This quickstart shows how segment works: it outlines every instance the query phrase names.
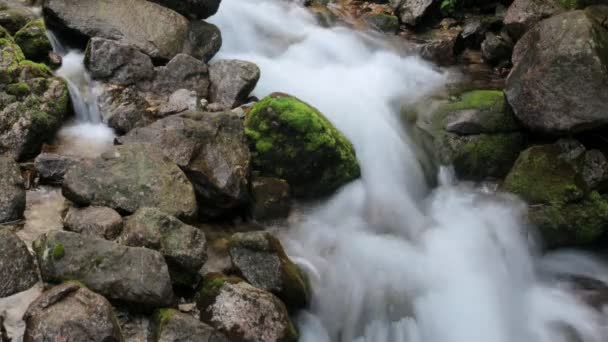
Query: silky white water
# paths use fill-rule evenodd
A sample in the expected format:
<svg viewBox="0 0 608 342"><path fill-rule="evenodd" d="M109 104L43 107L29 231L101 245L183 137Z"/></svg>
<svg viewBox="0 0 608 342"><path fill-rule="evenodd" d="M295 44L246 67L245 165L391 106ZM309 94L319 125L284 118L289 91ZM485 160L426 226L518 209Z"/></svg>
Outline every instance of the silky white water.
<svg viewBox="0 0 608 342"><path fill-rule="evenodd" d="M260 66L263 74L254 94L261 97L275 91L293 94L319 108L354 143L362 169L362 178L344 188L325 203L309 211L282 236L290 253L309 273L314 290L313 301L309 311L300 315L297 320L303 342L349 341L366 342L599 342L608 340L605 315L587 305L559 279L564 275L578 275L606 279L608 270L593 258L576 252L561 253L540 257L528 238L530 230L522 221L525 205L513 197L486 193L452 182L449 171L443 170L438 189L428 190L414 147L398 117L398 103L411 102L443 86L448 77L416 57L400 56L378 40L345 28L322 29L316 24L313 16L294 3L278 0L223 0L219 13L210 20L220 27L225 42L218 58L233 58L253 61Z"/></svg>

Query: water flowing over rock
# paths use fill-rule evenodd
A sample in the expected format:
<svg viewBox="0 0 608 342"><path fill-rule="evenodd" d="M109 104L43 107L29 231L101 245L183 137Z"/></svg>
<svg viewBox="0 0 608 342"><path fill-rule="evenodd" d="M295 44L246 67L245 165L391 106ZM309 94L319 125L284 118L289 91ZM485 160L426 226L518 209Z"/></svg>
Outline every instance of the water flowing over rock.
<svg viewBox="0 0 608 342"><path fill-rule="evenodd" d="M250 155L244 135L242 120L237 115L229 113L203 113L193 112L181 115L173 116L160 120L147 127L137 129L132 131L127 135L118 139L122 144L143 143L152 143L163 151L164 155L181 167L192 182L199 197L202 212L230 209L243 204L247 197L250 162Z"/></svg>
<svg viewBox="0 0 608 342"><path fill-rule="evenodd" d="M44 3L43 10L48 25L54 27L88 37L100 37L110 39L120 40L136 46L151 57L168 60L183 51L188 32L189 21L178 13L154 3L143 0L49 0Z"/></svg>
<svg viewBox="0 0 608 342"><path fill-rule="evenodd" d="M189 315L185 314L173 309L160 309L155 312L153 323L153 331L155 331L153 342L228 342L229 340L223 335L210 326Z"/></svg>
<svg viewBox="0 0 608 342"><path fill-rule="evenodd" d="M199 292L197 305L201 311L201 320L227 335L228 339L249 342L271 342L275 341L294 342L298 340L298 334L290 320L288 313L284 305L280 300L270 293L252 286L238 278L227 278L221 275L213 274L205 278L203 287Z"/></svg>
<svg viewBox="0 0 608 342"><path fill-rule="evenodd" d="M151 145L135 144L124 146L117 146L110 151L93 160L87 160L71 168L66 175L63 185L64 196L76 203L83 205L92 205L107 206L120 211L131 213L142 207L156 207L171 215L182 218L190 218L195 216L197 209L196 200L192 186L182 171L157 148Z"/></svg>
<svg viewBox="0 0 608 342"><path fill-rule="evenodd" d="M113 240L122 232L123 226L123 219L115 210L105 207L92 207L80 208L70 207L64 219L64 226L65 230L82 234L88 236L103 238L109 240Z"/></svg>
<svg viewBox="0 0 608 342"><path fill-rule="evenodd" d="M25 210L26 200L26 195L24 182L18 165L10 157L0 156L0 173L3 177L0 177L0 223L5 223L21 219Z"/></svg>
<svg viewBox="0 0 608 342"><path fill-rule="evenodd" d="M257 287L271 292L278 296L291 309L305 308L309 301L310 296L306 278L298 268L287 256L279 240L267 232L253 232L251 233L238 233L232 236L229 242L229 251L233 265L240 275L251 284Z"/></svg>
<svg viewBox="0 0 608 342"><path fill-rule="evenodd" d="M5 229L0 228L0 279L3 279L0 283L0 298L8 297L19 292L25 291L35 285L38 281L38 272L33 257L30 253L25 243L16 235Z"/></svg>
<svg viewBox="0 0 608 342"><path fill-rule="evenodd" d="M167 261L172 274L186 273L192 275L199 271L207 259L206 249L207 245L205 235L202 231L156 209L150 208L142 208L126 219L123 232L119 240L122 244L133 247L143 247L160 251Z"/></svg>
<svg viewBox="0 0 608 342"><path fill-rule="evenodd" d="M348 182L359 177L360 171L353 146L318 110L294 97L281 94L274 94L263 99L252 107L245 121L246 133L251 143L253 154L253 165L262 175L282 178L288 181L295 195L307 197L326 195Z"/></svg>
<svg viewBox="0 0 608 342"><path fill-rule="evenodd" d="M161 4L161 5L172 9L181 14L185 16L190 17L197 19L204 19L209 17L216 13L220 5L221 0L151 0L154 2Z"/></svg>
<svg viewBox="0 0 608 342"><path fill-rule="evenodd" d="M525 34L516 45L513 57L514 66L507 80L506 89L507 98L517 116L525 126L532 130L555 134L573 133L608 125L608 75L605 71L608 66L608 56L606 52L608 37L608 28L602 26L608 16L608 7L598 6L586 10L572 11L552 17L541 22Z"/></svg>
<svg viewBox="0 0 608 342"><path fill-rule="evenodd" d="M168 269L164 259L160 253L146 248L126 247L112 242L75 233L62 231L44 234L34 242L34 248L41 271L42 277L46 282L61 282L65 280L78 280L92 290L101 294L110 299L128 303L138 310L172 305L173 299L173 293Z"/></svg>
<svg viewBox="0 0 608 342"><path fill-rule="evenodd" d="M57 286L45 292L30 305L24 316L26 326L24 341L31 342L60 341L120 342L124 340L112 307L108 301L103 297L74 282L68 282Z"/></svg>
<svg viewBox="0 0 608 342"><path fill-rule="evenodd" d="M249 95L256 85L260 77L260 69L253 63L236 60L219 60L210 65L209 69L210 79L210 102L215 103L219 103L229 108L233 108L246 102Z"/></svg>

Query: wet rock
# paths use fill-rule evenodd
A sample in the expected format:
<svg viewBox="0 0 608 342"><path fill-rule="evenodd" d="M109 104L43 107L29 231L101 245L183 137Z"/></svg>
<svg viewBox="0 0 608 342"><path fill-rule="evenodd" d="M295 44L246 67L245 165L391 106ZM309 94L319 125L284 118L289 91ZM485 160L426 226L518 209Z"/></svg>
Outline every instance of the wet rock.
<svg viewBox="0 0 608 342"><path fill-rule="evenodd" d="M14 34L27 24L27 23L36 18L36 16L34 13L24 6L16 4L11 4L6 8L0 10L0 26L8 30L10 34Z"/></svg>
<svg viewBox="0 0 608 342"><path fill-rule="evenodd" d="M62 184L65 174L69 168L77 164L79 160L75 158L67 156L51 153L42 153L35 158L35 168L39 175L42 182L59 185Z"/></svg>
<svg viewBox="0 0 608 342"><path fill-rule="evenodd" d="M157 342L228 342L229 340L222 334L210 326L189 315L173 309L161 309L156 311L153 317L153 326L154 336L152 341Z"/></svg>
<svg viewBox="0 0 608 342"><path fill-rule="evenodd" d="M196 214L197 206L193 188L180 168L164 156L160 150L151 145L131 144L126 146L117 146L93 160L83 162L73 167L67 172L63 185L63 193L65 197L76 203L84 206L89 205L107 206L122 212L131 213L142 207L156 207L171 215L182 218L191 218Z"/></svg>
<svg viewBox="0 0 608 342"><path fill-rule="evenodd" d="M568 246L591 243L604 234L608 225L608 199L604 198L586 184L584 175L593 174L587 160L595 158L595 152L586 151L582 145L575 141L561 141L551 145L539 145L531 147L522 152L514 166L504 181L502 189L519 195L531 205L529 215L529 220L537 226L549 247Z"/></svg>
<svg viewBox="0 0 608 342"><path fill-rule="evenodd" d="M3 279L0 283L0 299L26 290L35 285L38 281L38 272L33 257L30 253L25 243L15 234L5 229L0 229L0 279Z"/></svg>
<svg viewBox="0 0 608 342"><path fill-rule="evenodd" d="M14 38L16 43L20 46L26 58L29 60L40 62L46 62L49 57L49 53L53 51L51 44L47 36L46 29L43 19L37 19L30 22L22 28L16 33Z"/></svg>
<svg viewBox="0 0 608 342"><path fill-rule="evenodd" d="M12 158L0 155L0 173L3 177L0 177L0 223L4 223L18 220L22 218L25 210L26 200L26 195L24 182L19 167L12 159Z"/></svg>
<svg viewBox="0 0 608 342"><path fill-rule="evenodd" d="M605 71L608 66L608 57L600 48L608 39L608 28L601 25L608 17L608 7L598 6L582 11L572 11L552 17L541 22L525 34L516 45L513 57L514 66L507 80L505 92L515 114L525 126L531 130L554 134L560 134L578 132L606 125L608 120L608 75Z"/></svg>
<svg viewBox="0 0 608 342"><path fill-rule="evenodd" d="M165 156L181 167L192 182L199 197L199 202L203 211L209 211L229 209L243 204L247 197L250 162L250 154L244 134L242 121L238 116L227 113L202 113L193 112L161 119L149 126L131 131L128 135L118 139L122 144L143 143L152 143L159 147Z"/></svg>
<svg viewBox="0 0 608 342"><path fill-rule="evenodd" d="M125 134L137 127L142 127L154 122L154 117L149 110L150 104L146 100L144 94L140 93L134 86L125 87L110 85L105 85L102 89L99 99L99 107L102 114L109 127L113 128L118 134Z"/></svg>
<svg viewBox="0 0 608 342"><path fill-rule="evenodd" d="M215 14L220 6L221 0L151 0L161 5L172 9L177 12L182 14L182 15L196 19L204 19L209 17Z"/></svg>
<svg viewBox="0 0 608 342"><path fill-rule="evenodd" d="M596 189L605 186L606 181L608 180L608 161L605 155L600 150L590 150L585 152L582 168L582 177L587 187L591 189Z"/></svg>
<svg viewBox="0 0 608 342"><path fill-rule="evenodd" d="M304 308L309 301L310 297L306 278L297 267L287 256L279 240L267 232L254 232L250 233L238 233L232 236L229 242L229 251L233 266L244 279L254 286L271 292L278 296L290 309L297 309Z"/></svg>
<svg viewBox="0 0 608 342"><path fill-rule="evenodd" d="M256 220L268 220L286 218L290 211L290 188L288 183L282 179L265 177L255 177L251 184L251 188L253 201L251 211L252 217Z"/></svg>
<svg viewBox="0 0 608 342"><path fill-rule="evenodd" d="M283 303L269 292L256 288L237 278L230 278L217 274L211 274L205 278L203 287L198 294L197 306L201 311L201 320L225 334L231 340L251 342L266 342L277 341L294 342L298 340L298 334L290 319L287 311Z"/></svg>
<svg viewBox="0 0 608 342"><path fill-rule="evenodd" d="M252 148L254 169L258 170L262 176L278 177L288 181L295 195L299 197L310 197L327 195L346 183L359 177L360 171L353 146L318 110L294 97L281 94L274 94L261 100L252 107L245 121L245 130Z"/></svg>
<svg viewBox="0 0 608 342"><path fill-rule="evenodd" d="M123 232L119 240L122 244L133 247L143 247L160 251L165 258L173 275L181 273L195 274L203 265L207 259L206 249L207 245L205 235L202 231L156 209L152 208L142 208L126 219Z"/></svg>
<svg viewBox="0 0 608 342"><path fill-rule="evenodd" d="M459 27L442 27L437 29L431 29L417 38L421 41L418 47L418 51L422 57L426 59L442 65L453 65L456 61L456 57L462 48L461 39L461 35L462 29Z"/></svg>
<svg viewBox="0 0 608 342"><path fill-rule="evenodd" d="M501 62L509 62L513 48L513 43L509 37L506 33L496 34L488 32L484 41L482 42L481 47L482 55L485 61L494 64L498 64Z"/></svg>
<svg viewBox="0 0 608 342"><path fill-rule="evenodd" d="M514 40L518 40L526 32L536 24L542 20L550 17L564 10L561 6L553 0L514 0L508 9L504 20L504 24L506 29Z"/></svg>
<svg viewBox="0 0 608 342"><path fill-rule="evenodd" d="M185 44L184 53L191 55L201 60L206 63L213 58L220 49L222 45L222 37L219 28L213 24L202 21L192 21L189 26L188 39Z"/></svg>
<svg viewBox="0 0 608 342"><path fill-rule="evenodd" d="M64 230L82 234L88 236L103 238L109 240L115 239L121 232L123 228L123 220L119 213L110 208L104 207L92 207L80 208L70 207L64 219Z"/></svg>
<svg viewBox="0 0 608 342"><path fill-rule="evenodd" d="M168 60L183 51L188 31L189 21L180 14L156 4L143 0L109 0L101 2L97 0L47 0L42 7L48 25L58 29L75 33L81 36L113 39L137 46L141 50L153 58Z"/></svg>
<svg viewBox="0 0 608 342"><path fill-rule="evenodd" d="M238 106L247 102L248 96L255 87L260 77L260 69L253 63L237 60L219 60L210 65L209 69L210 79L210 95L209 100L223 105L230 109Z"/></svg>
<svg viewBox="0 0 608 342"><path fill-rule="evenodd" d="M398 11L400 20L404 23L413 26L415 26L421 18L422 18L433 3L433 0L395 0L391 1Z"/></svg>
<svg viewBox="0 0 608 342"><path fill-rule="evenodd" d="M117 342L124 341L112 307L105 298L74 282L67 282L45 292L29 306L24 315L26 327L23 339L28 342L63 341Z"/></svg>
<svg viewBox="0 0 608 342"><path fill-rule="evenodd" d="M119 85L129 85L152 79L154 75L154 66L149 56L143 53L137 48L133 46L113 40L95 37L89 41L85 55L85 65L90 74L93 79L101 80Z"/></svg>
<svg viewBox="0 0 608 342"><path fill-rule="evenodd" d="M103 239L90 237L75 233L63 231L58 231L45 234L38 238L33 245L40 268L43 280L47 282L59 282L70 279L78 280L92 290L101 294L110 299L131 304L136 309L167 306L171 305L173 301L173 293L168 268L162 255L156 251L144 248L126 247Z"/></svg>
<svg viewBox="0 0 608 342"><path fill-rule="evenodd" d="M396 16L383 13L368 13L370 14L365 14L362 18L369 26L379 31L391 34L393 34L397 32L399 28L399 20Z"/></svg>

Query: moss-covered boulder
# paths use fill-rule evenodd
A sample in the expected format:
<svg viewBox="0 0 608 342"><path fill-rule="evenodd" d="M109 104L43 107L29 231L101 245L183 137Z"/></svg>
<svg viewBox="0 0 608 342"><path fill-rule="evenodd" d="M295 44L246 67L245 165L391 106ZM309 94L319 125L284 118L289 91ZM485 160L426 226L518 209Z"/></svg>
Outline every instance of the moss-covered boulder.
<svg viewBox="0 0 608 342"><path fill-rule="evenodd" d="M251 145L254 168L264 176L278 177L287 180L292 187L294 195L301 197L312 197L330 194L344 184L359 177L360 170L352 144L315 108L292 96L280 94L273 94L263 99L252 107L245 120L245 129Z"/></svg>
<svg viewBox="0 0 608 342"><path fill-rule="evenodd" d="M51 44L46 34L46 28L43 19L37 19L30 22L22 28L16 33L14 38L16 43L20 46L26 58L30 60L41 62L48 60L48 55L52 50Z"/></svg>
<svg viewBox="0 0 608 342"><path fill-rule="evenodd" d="M163 308L155 311L152 317L152 330L151 342L228 342L229 340L222 334L210 326L202 322L198 319L192 316L170 308Z"/></svg>
<svg viewBox="0 0 608 342"><path fill-rule="evenodd" d="M29 22L34 19L35 19L36 15L26 7L16 3L12 3L4 9L0 8L0 26L4 27L7 30L12 34L14 34Z"/></svg>
<svg viewBox="0 0 608 342"><path fill-rule="evenodd" d="M417 126L428 134L432 139L438 161L445 165L454 165L456 173L460 178L468 180L481 180L487 178L502 178L507 174L520 152L524 147L525 139L507 104L502 91L486 90L474 90L452 97L446 101L439 101L435 103L425 103L423 108L414 108L407 111L409 116L416 116Z"/></svg>
<svg viewBox="0 0 608 342"><path fill-rule="evenodd" d="M296 342L298 338L298 333L290 319L287 310L282 302L271 293L254 287L239 278L226 276L219 274L209 274L204 279L203 286L197 294L197 306L200 311L200 317L202 321L212 326L224 334L232 341L255 342Z"/></svg>
<svg viewBox="0 0 608 342"><path fill-rule="evenodd" d="M605 180L607 171L605 163L601 165L595 162L599 151L588 151L579 143L569 140L562 140L554 144L534 146L522 152L517 161L505 180L502 189L520 196L530 204L529 220L538 227L548 247L567 246L591 243L608 231L608 200L593 189L600 183L593 179Z"/></svg>
<svg viewBox="0 0 608 342"><path fill-rule="evenodd" d="M256 287L272 292L285 302L290 309L297 309L304 308L310 300L310 292L306 276L301 271L287 256L279 240L267 232L254 232L250 233L238 233L232 236L229 242L229 252L233 266L243 278Z"/></svg>
<svg viewBox="0 0 608 342"><path fill-rule="evenodd" d="M0 38L0 83L8 84L13 82L17 77L19 63L23 61L25 58L22 51L18 45L14 41L12 37L9 36L4 38Z"/></svg>

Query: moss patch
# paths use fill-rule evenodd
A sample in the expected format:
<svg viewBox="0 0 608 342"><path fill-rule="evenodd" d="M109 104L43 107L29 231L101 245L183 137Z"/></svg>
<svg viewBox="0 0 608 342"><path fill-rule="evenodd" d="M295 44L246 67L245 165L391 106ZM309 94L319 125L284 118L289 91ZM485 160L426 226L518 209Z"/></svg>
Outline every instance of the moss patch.
<svg viewBox="0 0 608 342"><path fill-rule="evenodd" d="M6 86L6 93L19 97L21 97L29 95L30 91L30 89L28 85L24 82L20 82L18 83L10 84Z"/></svg>
<svg viewBox="0 0 608 342"><path fill-rule="evenodd" d="M55 245L52 251L53 259L58 260L62 259L65 255L65 248L63 244L62 243L58 243L60 244Z"/></svg>
<svg viewBox="0 0 608 342"><path fill-rule="evenodd" d="M274 94L263 99L253 106L245 121L245 130L253 151L253 165L262 175L283 178L287 180L293 188L296 196L307 197L329 194L347 182L359 177L360 171L353 146L318 110L292 96Z"/></svg>
<svg viewBox="0 0 608 342"><path fill-rule="evenodd" d="M52 51L52 46L46 34L46 28L43 19L37 19L30 22L16 33L14 38L16 43L20 46L24 54L27 59L41 62L47 60L49 51Z"/></svg>

